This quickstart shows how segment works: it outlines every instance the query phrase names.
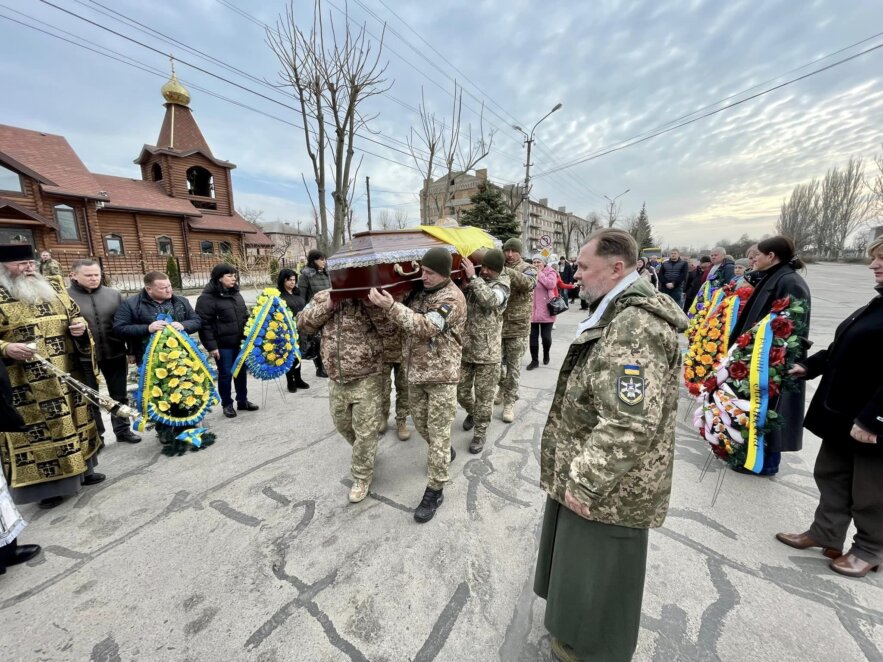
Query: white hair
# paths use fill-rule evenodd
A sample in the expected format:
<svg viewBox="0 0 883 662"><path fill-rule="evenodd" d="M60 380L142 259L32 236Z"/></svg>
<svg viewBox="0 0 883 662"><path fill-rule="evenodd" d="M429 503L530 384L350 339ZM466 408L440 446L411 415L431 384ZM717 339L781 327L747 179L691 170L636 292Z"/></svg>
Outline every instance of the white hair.
<svg viewBox="0 0 883 662"><path fill-rule="evenodd" d="M46 279L41 275L37 273L13 276L5 265L0 262L0 286L8 291L13 298L30 305L48 302L57 297L57 293Z"/></svg>

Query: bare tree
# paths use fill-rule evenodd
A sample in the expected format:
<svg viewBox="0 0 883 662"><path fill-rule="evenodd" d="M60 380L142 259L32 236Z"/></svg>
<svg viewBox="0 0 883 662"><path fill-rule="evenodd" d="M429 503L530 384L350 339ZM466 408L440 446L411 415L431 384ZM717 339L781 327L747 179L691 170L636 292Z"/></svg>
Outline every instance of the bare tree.
<svg viewBox="0 0 883 662"><path fill-rule="evenodd" d="M839 258L842 254L849 236L867 222L873 202L872 196L865 193L864 167L861 158L850 158L845 170L834 167L827 172L821 186L820 202L821 210L819 223L817 227L817 243L821 253L826 256Z"/></svg>
<svg viewBox="0 0 883 662"><path fill-rule="evenodd" d="M385 28L376 51L363 26L353 33L347 15L342 35L329 14L326 22L320 0L314 0L312 23L306 33L295 17L294 0L290 0L285 13L279 16L275 29L267 27L266 40L281 64L279 75L283 87L290 87L299 104L306 150L312 165L317 194L317 241L327 250L334 250L342 244L347 227L355 136L377 116L363 116L358 110L366 100L389 89L384 76L387 65L380 62ZM334 207L333 222L329 228L326 196L328 167L333 181L332 199Z"/></svg>
<svg viewBox="0 0 883 662"><path fill-rule="evenodd" d="M867 184L872 196L872 212L874 217L878 219L883 219L883 155L875 155L874 160L877 170L873 178L868 181Z"/></svg>
<svg viewBox="0 0 883 662"><path fill-rule="evenodd" d="M430 212L429 191L434 174L437 159L442 142L442 136L444 128L443 123L437 119L434 113L430 113L427 108L423 89L421 87L421 102L418 109L421 125L418 132L412 126L405 140L412 158L423 179L423 184L420 195L421 210L420 215L422 221L430 223Z"/></svg>
<svg viewBox="0 0 883 662"><path fill-rule="evenodd" d="M401 208L397 208L394 213L393 218L393 224L395 229L404 229L409 226L409 222L408 213L406 209Z"/></svg>
<svg viewBox="0 0 883 662"><path fill-rule="evenodd" d="M618 203L614 200L609 200L606 207L607 220L606 220L608 229L614 227L618 221L621 211L621 203Z"/></svg>
<svg viewBox="0 0 883 662"><path fill-rule="evenodd" d="M395 226L393 216L389 209L383 208L385 209L380 209L377 215L377 227L381 230L392 230Z"/></svg>
<svg viewBox="0 0 883 662"><path fill-rule="evenodd" d="M236 210L241 217L248 222L254 224L258 224L262 219L264 214L264 210L255 208L245 207Z"/></svg>
<svg viewBox="0 0 883 662"><path fill-rule="evenodd" d="M811 249L816 243L815 231L818 229L821 210L821 204L819 182L815 178L810 183L798 185L794 188L789 201L783 201L776 227L777 233L788 236L792 238L798 251L805 252Z"/></svg>
<svg viewBox="0 0 883 662"><path fill-rule="evenodd" d="M602 220L598 213L593 211L589 213L584 221L575 225L573 229L573 235L576 251L584 244L594 231L602 227Z"/></svg>

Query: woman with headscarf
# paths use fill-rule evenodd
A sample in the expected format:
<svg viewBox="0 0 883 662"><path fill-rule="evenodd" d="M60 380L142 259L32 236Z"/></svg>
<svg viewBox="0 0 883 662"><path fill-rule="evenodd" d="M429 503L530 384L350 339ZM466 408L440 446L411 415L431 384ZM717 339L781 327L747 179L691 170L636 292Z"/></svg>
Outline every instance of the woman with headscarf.
<svg viewBox="0 0 883 662"><path fill-rule="evenodd" d="M301 271L297 283L298 288L304 298L307 305L316 293L331 288L330 276L326 269L327 260L326 255L318 249L313 249L308 253L306 266ZM322 378L328 377L322 363L321 355L317 354L314 364L316 368L316 376ZM317 351L319 349L317 340Z"/></svg>
<svg viewBox="0 0 883 662"><path fill-rule="evenodd" d="M538 367L539 363L538 358L540 337L542 337L543 353L543 364L548 365L552 338L552 328L556 318L548 309L548 302L557 295L558 273L552 266L546 264L546 259L539 252L532 257L532 263L537 272L537 284L533 293L533 307L529 345L532 359L525 369L532 370Z"/></svg>
<svg viewBox="0 0 883 662"><path fill-rule="evenodd" d="M774 302L787 297L804 300L806 332L809 333L811 302L810 292L807 284L797 271L805 266L797 255L793 240L783 234L760 241L757 246L755 288L738 318L730 337L731 346L743 332L748 331L770 313ZM739 467L732 467L737 471L754 475L772 476L778 473L782 452L799 451L802 447L802 427L804 415L805 384L801 383L798 391L785 392L770 401L770 408L775 410L786 423L782 427L765 435L764 465L759 475ZM810 344L802 337L801 358L805 358L805 351Z"/></svg>
<svg viewBox="0 0 883 662"><path fill-rule="evenodd" d="M821 546L824 554L833 560L829 564L832 570L851 577L863 577L870 571L877 571L883 561L883 357L880 340L883 335L883 236L872 242L868 249L876 285L877 296L841 323L830 346L803 361L792 370L793 375L807 379L822 378L807 412L804 427L823 439L813 471L820 494L819 502L811 528L803 533L779 533L775 537L784 544L800 549ZM851 548L846 555L840 555L851 521L857 529Z"/></svg>
<svg viewBox="0 0 883 662"><path fill-rule="evenodd" d="M202 322L199 332L200 340L207 351L215 359L218 372L218 388L224 415L229 418L237 417L237 411L257 411L259 406L247 400L247 371L242 368L234 380L232 373L233 364L240 350L244 335L244 329L249 317L249 311L239 291L237 270L230 264L222 263L214 266L209 280L196 302L195 310ZM233 406L232 387L235 383L237 407Z"/></svg>
<svg viewBox="0 0 883 662"><path fill-rule="evenodd" d="M294 318L305 307L306 302L297 285L297 273L289 268L282 268L279 273L277 280L277 288L280 293L280 298L286 303ZM288 392L296 393L298 388L309 389L309 385L301 378L301 362L296 362L286 374Z"/></svg>

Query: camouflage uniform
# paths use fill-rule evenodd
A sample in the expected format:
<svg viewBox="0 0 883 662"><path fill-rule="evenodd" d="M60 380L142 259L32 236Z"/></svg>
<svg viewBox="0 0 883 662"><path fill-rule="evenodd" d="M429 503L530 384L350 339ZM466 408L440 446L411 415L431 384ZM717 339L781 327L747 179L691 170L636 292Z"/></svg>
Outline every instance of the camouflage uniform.
<svg viewBox="0 0 883 662"><path fill-rule="evenodd" d="M503 316L502 339L502 370L499 383L504 404L513 404L518 398L518 393L522 359L527 349L533 303L532 295L537 283L537 273L531 264L523 260L513 266L506 266L503 273L509 277L511 293L508 304Z"/></svg>
<svg viewBox="0 0 883 662"><path fill-rule="evenodd" d="M397 423L405 421L408 415L408 387L405 370L402 365L402 334L400 329L396 328L394 334L383 337L384 351L384 365L382 375L380 420L383 425L388 419L391 406L391 389L394 382L396 392L395 405L395 416Z"/></svg>
<svg viewBox="0 0 883 662"><path fill-rule="evenodd" d="M409 388L409 409L417 430L429 444L428 465L428 486L434 490L441 490L449 479L448 472L451 428L456 408L456 386L459 381L463 331L466 317L466 305L463 293L449 280L434 289L425 289L412 296L407 305L396 303L389 309L389 317L404 333L403 359Z"/></svg>
<svg viewBox="0 0 883 662"><path fill-rule="evenodd" d="M502 351L501 336L504 312L509 298L509 276L505 272L497 278L487 281L480 277L473 278L466 294L467 314L461 368L461 376L457 391L458 404L473 418L475 425L474 437L484 438L492 415L494 394L499 375Z"/></svg>
<svg viewBox="0 0 883 662"><path fill-rule="evenodd" d="M315 294L311 301L297 316L298 329L300 333L313 334L322 329L323 337L321 352L324 365L331 381L329 388L329 408L335 427L353 447L352 462L352 474L354 478L371 481L377 445L377 427L380 414L382 379L381 373L384 366L383 338L395 331L380 309L367 302L359 300L343 300L331 312L325 307L330 295L330 289Z"/></svg>
<svg viewBox="0 0 883 662"><path fill-rule="evenodd" d="M561 369L541 445L541 483L548 495L539 545L534 586L535 593L546 600L545 626L554 639L567 643L578 659L631 660L638 641L648 548L648 528L661 526L667 512L671 483L681 357L677 334L687 328L687 318L671 297L656 291L650 282L640 276L614 297L596 326L585 329L571 345ZM566 490L588 512L581 514L565 506Z"/></svg>

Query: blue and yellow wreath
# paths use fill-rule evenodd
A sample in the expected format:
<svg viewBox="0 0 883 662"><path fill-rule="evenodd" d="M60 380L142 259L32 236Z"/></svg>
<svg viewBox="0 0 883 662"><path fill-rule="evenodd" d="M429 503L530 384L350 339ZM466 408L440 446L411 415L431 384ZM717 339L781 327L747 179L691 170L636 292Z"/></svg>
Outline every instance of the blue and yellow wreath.
<svg viewBox="0 0 883 662"><path fill-rule="evenodd" d="M233 366L233 376L237 376L244 365L252 375L261 380L272 380L284 375L301 357L298 340L297 326L289 308L280 298L280 292L274 288L266 288L259 296L245 328L245 339Z"/></svg>

